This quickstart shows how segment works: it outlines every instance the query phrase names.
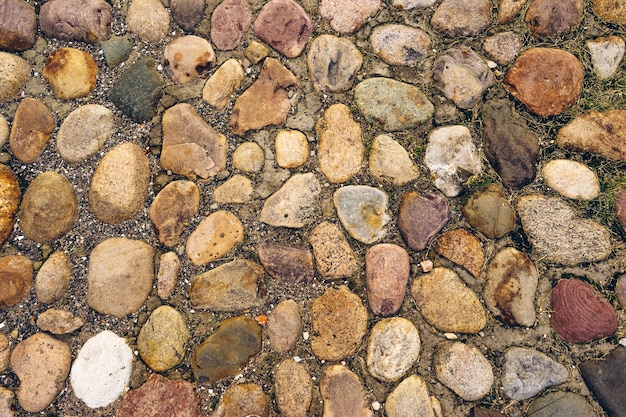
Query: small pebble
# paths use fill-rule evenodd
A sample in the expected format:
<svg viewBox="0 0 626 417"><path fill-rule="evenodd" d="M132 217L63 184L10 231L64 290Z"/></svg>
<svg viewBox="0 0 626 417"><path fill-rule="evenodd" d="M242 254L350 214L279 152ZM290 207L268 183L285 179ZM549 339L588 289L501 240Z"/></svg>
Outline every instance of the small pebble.
<svg viewBox="0 0 626 417"><path fill-rule="evenodd" d="M245 77L244 71L239 61L231 58L222 64L211 76L204 85L202 93L202 99L210 105L221 111L230 103L232 95L238 90Z"/></svg>
<svg viewBox="0 0 626 417"><path fill-rule="evenodd" d="M211 27L210 36L217 49L224 51L234 50L240 44L252 21L252 14L249 4L244 0L224 0L216 7L211 16Z"/></svg>
<svg viewBox="0 0 626 417"><path fill-rule="evenodd" d="M270 398L265 394L260 386L252 383L234 384L226 390L212 415L214 417L246 416L255 417L270 417Z"/></svg>
<svg viewBox="0 0 626 417"><path fill-rule="evenodd" d="M494 376L491 364L477 347L459 342L446 342L441 343L437 348L433 356L433 366L436 378L443 384L453 391L464 400L469 401L476 401L482 398L490 392L494 382Z"/></svg>
<svg viewBox="0 0 626 417"><path fill-rule="evenodd" d="M4 308L12 306L25 299L31 290L33 278L33 262L27 257L20 255L9 255L0 257L0 308Z"/></svg>
<svg viewBox="0 0 626 417"><path fill-rule="evenodd" d="M297 168L304 164L308 159L310 154L310 150L308 141L305 135L301 131L295 130L280 130L277 134L275 139L276 163L282 168L286 168L290 169Z"/></svg>
<svg viewBox="0 0 626 417"><path fill-rule="evenodd" d="M600 185L599 180L595 173L586 165L576 161L561 159L556 159L549 162L543 167L543 176L545 184L563 196L569 198L579 200L591 200L597 197L600 192Z"/></svg>
<svg viewBox="0 0 626 417"><path fill-rule="evenodd" d="M286 353L293 349L301 335L302 329L302 320L299 308L295 301L288 299L280 302L269 315L267 323L267 334L269 339L270 347L275 351L279 353Z"/></svg>
<svg viewBox="0 0 626 417"><path fill-rule="evenodd" d="M126 23L130 31L138 35L141 39L153 42L159 42L165 38L170 28L170 14L159 0L132 0L128 9L126 16Z"/></svg>
<svg viewBox="0 0 626 417"><path fill-rule="evenodd" d="M181 235L183 234L187 222L192 218L198 214L200 202L200 192L198 187L194 182L183 180L177 180L169 183L158 193L151 205L149 213L150 219L157 229L159 240L162 244L168 247L174 247L182 241Z"/></svg>
<svg viewBox="0 0 626 417"><path fill-rule="evenodd" d="M587 41L587 47L590 53L594 71L600 80L605 80L612 78L616 73L624 56L626 45L625 41L620 36L610 36Z"/></svg>
<svg viewBox="0 0 626 417"><path fill-rule="evenodd" d="M323 370L320 382L320 390L324 406L323 416L328 417L341 417L346 415L346 410L350 410L349 415L353 417L371 417L373 416L367 396L362 382L356 374L351 371L344 365L330 365Z"/></svg>
<svg viewBox="0 0 626 417"><path fill-rule="evenodd" d="M166 300L171 297L176 287L181 264L180 260L175 252L167 252L161 256L159 266L157 277L157 289L159 298Z"/></svg>
<svg viewBox="0 0 626 417"><path fill-rule="evenodd" d="M88 104L78 108L70 113L63 122L56 136L57 151L62 158L68 162L77 163L87 160L103 147L115 131L115 119L112 111L102 105L94 104Z"/></svg>
<svg viewBox="0 0 626 417"><path fill-rule="evenodd" d="M366 244L371 244L376 242L383 238L387 231L385 227L391 218L388 212L388 197L386 193L380 189L368 186L360 185L350 185L339 188L334 194L333 199L334 205L339 219L344 227L352 237Z"/></svg>
<svg viewBox="0 0 626 417"><path fill-rule="evenodd" d="M20 102L14 117L9 140L9 147L14 156L20 161L28 164L34 162L44 151L56 126L56 122L55 118L48 108L42 101L33 98L27 97Z"/></svg>
<svg viewBox="0 0 626 417"><path fill-rule="evenodd" d="M192 35L178 38L166 45L163 54L163 69L165 74L175 83L186 83L209 70L214 66L216 59L215 53L210 43L206 40L198 36Z"/></svg>
<svg viewBox="0 0 626 417"><path fill-rule="evenodd" d="M314 174L309 172L304 174L295 174L285 182L281 188L264 201L263 207L259 216L259 220L272 226L278 227L301 228L311 223L319 215L319 204L318 200L321 193L321 186Z"/></svg>
<svg viewBox="0 0 626 417"><path fill-rule="evenodd" d="M372 176L381 181L389 180L394 186L402 186L418 178L420 173L418 168L409 155L405 148L390 136L386 135L380 135L375 138L370 150L369 163L369 170Z"/></svg>
<svg viewBox="0 0 626 417"><path fill-rule="evenodd" d="M61 309L51 308L40 314L37 320L37 327L42 330L57 335L67 334L72 333L81 328L84 324L84 320L79 317L74 316L71 312Z"/></svg>

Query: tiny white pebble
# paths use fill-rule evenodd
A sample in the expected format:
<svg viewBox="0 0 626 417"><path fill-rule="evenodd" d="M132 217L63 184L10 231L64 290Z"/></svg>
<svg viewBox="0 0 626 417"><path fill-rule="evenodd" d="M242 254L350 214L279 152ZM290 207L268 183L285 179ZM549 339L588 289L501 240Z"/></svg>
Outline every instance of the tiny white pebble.
<svg viewBox="0 0 626 417"><path fill-rule="evenodd" d="M157 70L160 71L164 70L163 69L163 66L160 64L157 65Z"/></svg>
<svg viewBox="0 0 626 417"><path fill-rule="evenodd" d="M492 69L496 68L499 65L493 61L488 61L487 64L488 67Z"/></svg>
<svg viewBox="0 0 626 417"><path fill-rule="evenodd" d="M478 333L480 337L484 337L485 335L485 333L481 331L481 332Z"/></svg>
<svg viewBox="0 0 626 417"><path fill-rule="evenodd" d="M293 359L296 363L299 363L303 360L298 356L294 356Z"/></svg>
<svg viewBox="0 0 626 417"><path fill-rule="evenodd" d="M444 337L449 340L454 340L458 339L458 336L456 334L452 333L444 333Z"/></svg>
<svg viewBox="0 0 626 417"><path fill-rule="evenodd" d="M303 338L305 341L309 339L309 333L307 332L303 332Z"/></svg>
<svg viewBox="0 0 626 417"><path fill-rule="evenodd" d="M381 406L381 405L378 401L374 401L373 403L372 401L372 408L375 412L376 411L380 410Z"/></svg>
<svg viewBox="0 0 626 417"><path fill-rule="evenodd" d="M346 361L341 361L341 365L346 366L347 365Z"/></svg>
<svg viewBox="0 0 626 417"><path fill-rule="evenodd" d="M623 346L626 346L626 338L623 338L619 340L619 344Z"/></svg>
<svg viewBox="0 0 626 417"><path fill-rule="evenodd" d="M434 266L432 261L430 260L425 260L420 263L421 269L422 267L423 272L429 272L433 270Z"/></svg>

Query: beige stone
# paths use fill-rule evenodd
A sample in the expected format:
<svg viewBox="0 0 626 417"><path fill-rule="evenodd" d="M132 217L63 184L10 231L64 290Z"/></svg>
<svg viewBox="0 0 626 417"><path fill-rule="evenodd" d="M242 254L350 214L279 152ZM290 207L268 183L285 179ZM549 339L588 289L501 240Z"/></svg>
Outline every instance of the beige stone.
<svg viewBox="0 0 626 417"><path fill-rule="evenodd" d="M265 161L265 155L262 148L256 142L245 142L236 148L232 158L234 167L240 171L254 173L261 171Z"/></svg>
<svg viewBox="0 0 626 417"><path fill-rule="evenodd" d="M322 222L314 228L309 237L309 241L312 247L318 273L325 279L333 279L348 278L354 276L359 271L359 266L354 252L342 231L334 223Z"/></svg>
<svg viewBox="0 0 626 417"><path fill-rule="evenodd" d="M218 110L223 110L231 100L232 95L239 88L245 77L244 71L242 66L237 59L231 58L222 64L207 81L203 87L202 96L203 100Z"/></svg>
<svg viewBox="0 0 626 417"><path fill-rule="evenodd" d="M369 164L370 173L376 178L380 180L390 180L393 185L397 186L401 186L416 179L419 175L419 171L417 167L410 157L406 149L390 136L386 135L380 135L375 138L370 151Z"/></svg>
<svg viewBox="0 0 626 417"><path fill-rule="evenodd" d="M304 133L297 130L280 130L277 134L275 139L276 159L276 163L283 168L297 168L304 164L308 159L310 152L308 141Z"/></svg>
<svg viewBox="0 0 626 417"><path fill-rule="evenodd" d="M67 291L70 285L72 274L72 266L68 257L63 251L56 251L50 255L48 259L43 264L37 273L35 280L35 289L37 298L41 303L50 304L55 302L62 298Z"/></svg>
<svg viewBox="0 0 626 417"><path fill-rule="evenodd" d="M157 289L159 298L166 301L173 293L177 284L181 264L180 260L175 252L167 252L161 256L159 266L157 277Z"/></svg>
<svg viewBox="0 0 626 417"><path fill-rule="evenodd" d="M203 265L223 257L231 251L237 244L242 242L244 235L243 226L237 217L232 212L221 210L212 213L202 221L187 239L186 248L187 255L194 265Z"/></svg>
<svg viewBox="0 0 626 417"><path fill-rule="evenodd" d="M252 181L247 177L237 174L216 188L212 195L213 202L214 201L221 204L244 203L251 201L253 197L254 191Z"/></svg>
<svg viewBox="0 0 626 417"><path fill-rule="evenodd" d="M133 0L128 8L126 22L130 31L135 33L142 39L153 42L158 42L165 38L169 30L171 18L167 10L159 0Z"/></svg>
<svg viewBox="0 0 626 417"><path fill-rule="evenodd" d="M78 49L63 47L58 49L49 56L44 67L42 75L52 89L54 95L58 98L64 100L68 100L85 96L95 89L98 71L98 67L94 60L89 53Z"/></svg>

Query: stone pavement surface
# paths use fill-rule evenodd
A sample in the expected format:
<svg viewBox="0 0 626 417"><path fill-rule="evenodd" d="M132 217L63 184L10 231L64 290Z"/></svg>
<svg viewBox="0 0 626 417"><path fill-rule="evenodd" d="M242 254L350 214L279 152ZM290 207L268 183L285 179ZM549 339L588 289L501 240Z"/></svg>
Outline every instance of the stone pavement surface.
<svg viewBox="0 0 626 417"><path fill-rule="evenodd" d="M626 4L607 0L300 0L0 0L0 417L43 413L49 416L484 416L626 416L626 113L624 57Z"/></svg>

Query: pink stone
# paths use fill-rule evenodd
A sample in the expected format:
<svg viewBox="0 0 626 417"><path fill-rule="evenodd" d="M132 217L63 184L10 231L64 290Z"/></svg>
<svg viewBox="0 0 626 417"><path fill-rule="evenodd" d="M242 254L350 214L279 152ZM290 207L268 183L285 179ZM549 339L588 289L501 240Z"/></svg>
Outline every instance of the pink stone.
<svg viewBox="0 0 626 417"><path fill-rule="evenodd" d="M375 314L382 316L389 316L395 314L401 307L405 294L410 271L410 259L406 250L398 245L392 244L378 244L373 246L367 251L365 260L366 268L366 282L369 306Z"/></svg>
<svg viewBox="0 0 626 417"><path fill-rule="evenodd" d="M272 0L265 4L256 20L254 24L254 31L257 36L286 57L293 58L299 56L306 46L309 37L313 29L313 24L310 18L302 7L293 0Z"/></svg>
<svg viewBox="0 0 626 417"><path fill-rule="evenodd" d="M251 23L252 16L250 8L248 4L245 0L225 0L215 8L211 17L211 31L210 36L217 49L225 51L235 49L240 43L245 33L248 29Z"/></svg>

